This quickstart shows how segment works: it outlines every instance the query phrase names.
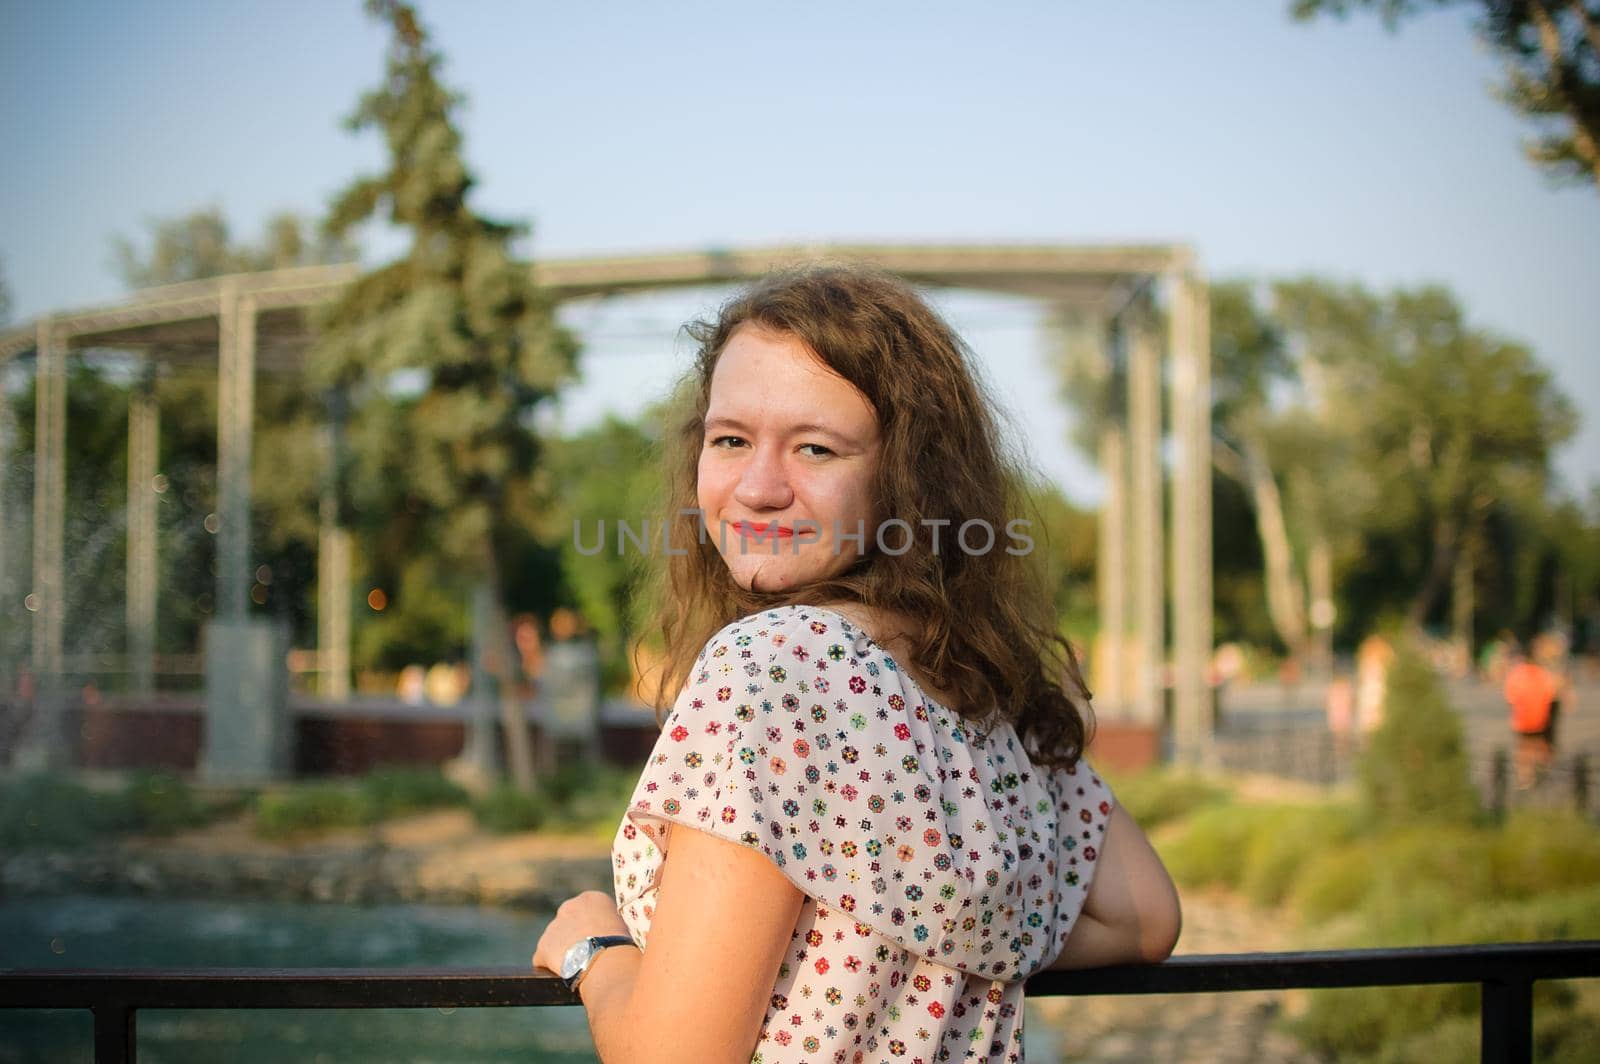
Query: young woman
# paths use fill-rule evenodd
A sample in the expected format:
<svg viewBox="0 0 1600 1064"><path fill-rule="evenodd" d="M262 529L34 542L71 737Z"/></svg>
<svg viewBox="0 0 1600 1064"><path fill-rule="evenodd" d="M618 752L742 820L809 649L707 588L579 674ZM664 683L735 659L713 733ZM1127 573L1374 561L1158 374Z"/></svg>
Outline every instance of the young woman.
<svg viewBox="0 0 1600 1064"><path fill-rule="evenodd" d="M894 277L856 268L821 268L774 276L690 330L701 345L670 483L671 547L662 602L671 709L613 845L615 896L591 891L563 903L538 945L533 964L571 976L585 1007L603 1061L738 1061L1021 1060L1024 979L1039 970L1165 959L1179 935L1179 906L1170 879L1143 834L1081 757L1089 728L1088 693L1031 563L1018 482L961 341L912 289Z"/></svg>

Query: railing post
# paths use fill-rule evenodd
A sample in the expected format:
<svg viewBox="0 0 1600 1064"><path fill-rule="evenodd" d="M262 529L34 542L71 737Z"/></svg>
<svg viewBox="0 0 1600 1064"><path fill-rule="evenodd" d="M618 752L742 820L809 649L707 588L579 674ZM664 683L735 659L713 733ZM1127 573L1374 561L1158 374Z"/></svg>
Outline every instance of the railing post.
<svg viewBox="0 0 1600 1064"><path fill-rule="evenodd" d="M1589 757L1585 751L1574 755L1572 766L1574 799L1577 811L1580 817L1587 819L1589 815L1590 780Z"/></svg>
<svg viewBox="0 0 1600 1064"><path fill-rule="evenodd" d="M119 1001L111 1001L92 1006L95 1048L94 1055L95 1064L133 1064L136 1059L136 1014L134 1009Z"/></svg>
<svg viewBox="0 0 1600 1064"><path fill-rule="evenodd" d="M1490 804L1491 812L1496 821L1503 819L1506 813L1509 769L1509 756L1505 748L1499 748L1494 751L1492 763Z"/></svg>
<svg viewBox="0 0 1600 1064"><path fill-rule="evenodd" d="M1524 978L1503 979L1482 982L1480 1060L1485 1064L1532 1064L1532 980Z"/></svg>

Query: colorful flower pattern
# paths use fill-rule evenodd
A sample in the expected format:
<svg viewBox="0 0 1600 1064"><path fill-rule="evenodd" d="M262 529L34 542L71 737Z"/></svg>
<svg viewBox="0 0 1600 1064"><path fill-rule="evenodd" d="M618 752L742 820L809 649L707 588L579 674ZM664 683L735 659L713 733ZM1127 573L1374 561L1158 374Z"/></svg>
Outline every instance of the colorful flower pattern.
<svg viewBox="0 0 1600 1064"><path fill-rule="evenodd" d="M887 652L845 617L818 606L790 606L737 620L707 642L657 741L612 845L618 911L641 947L646 946L667 825L675 822L764 852L807 896L767 1007L754 1060L758 1064L1022 1060L1023 980L1057 956L1081 909L1114 798L1085 761L1072 770L1035 770L1009 723L984 732L927 697Z"/></svg>

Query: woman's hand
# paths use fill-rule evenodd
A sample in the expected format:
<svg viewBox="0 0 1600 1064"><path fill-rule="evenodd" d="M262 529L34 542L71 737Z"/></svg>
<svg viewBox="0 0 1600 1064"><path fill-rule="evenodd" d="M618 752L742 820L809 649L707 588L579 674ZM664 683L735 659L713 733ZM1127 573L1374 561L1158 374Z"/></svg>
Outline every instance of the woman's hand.
<svg viewBox="0 0 1600 1064"><path fill-rule="evenodd" d="M618 934L629 935L630 931L618 912L613 895L600 891L586 891L563 902L541 936L532 958L532 965L558 974L567 950L578 941L591 936Z"/></svg>

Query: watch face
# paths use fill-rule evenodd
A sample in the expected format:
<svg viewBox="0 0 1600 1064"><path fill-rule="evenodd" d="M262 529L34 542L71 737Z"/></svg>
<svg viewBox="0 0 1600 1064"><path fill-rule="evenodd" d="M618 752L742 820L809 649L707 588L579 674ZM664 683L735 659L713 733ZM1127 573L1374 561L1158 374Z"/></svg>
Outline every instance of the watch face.
<svg viewBox="0 0 1600 1064"><path fill-rule="evenodd" d="M586 938L574 944L567 952L563 960L560 974L563 979L569 980L581 972L589 961L593 951L593 945L590 939Z"/></svg>

